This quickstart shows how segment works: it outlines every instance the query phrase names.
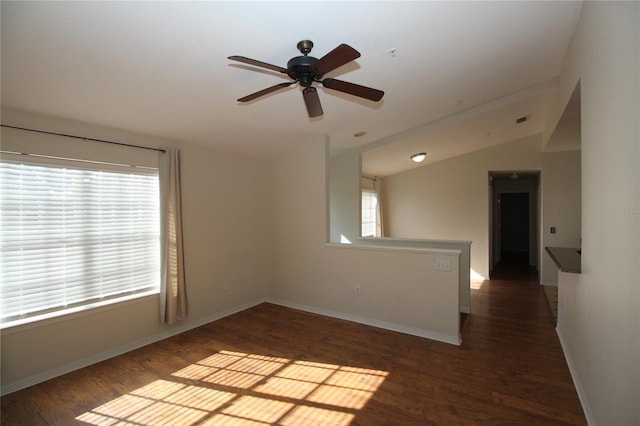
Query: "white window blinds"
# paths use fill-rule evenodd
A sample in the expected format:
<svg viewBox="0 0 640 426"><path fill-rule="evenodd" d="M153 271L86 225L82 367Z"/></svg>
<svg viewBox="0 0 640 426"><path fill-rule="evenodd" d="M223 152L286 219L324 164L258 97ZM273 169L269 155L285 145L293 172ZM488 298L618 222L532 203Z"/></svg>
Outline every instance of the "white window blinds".
<svg viewBox="0 0 640 426"><path fill-rule="evenodd" d="M27 157L27 162L3 158L0 164L0 238L1 250L0 279L1 326L11 325L22 320L142 293L158 293L160 274L159 233L159 194L157 170L90 163L73 163Z"/></svg>

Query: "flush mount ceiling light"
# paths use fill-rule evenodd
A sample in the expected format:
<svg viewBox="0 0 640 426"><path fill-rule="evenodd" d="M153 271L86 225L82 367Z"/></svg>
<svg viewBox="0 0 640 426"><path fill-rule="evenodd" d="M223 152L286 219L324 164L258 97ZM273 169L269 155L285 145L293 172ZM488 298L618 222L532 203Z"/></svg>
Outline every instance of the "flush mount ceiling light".
<svg viewBox="0 0 640 426"><path fill-rule="evenodd" d="M515 180L520 178L518 177L520 177L518 173L514 172L510 175L510 179Z"/></svg>
<svg viewBox="0 0 640 426"><path fill-rule="evenodd" d="M423 152L421 153L417 153L410 156L411 160L417 163L419 163L425 160L427 154Z"/></svg>

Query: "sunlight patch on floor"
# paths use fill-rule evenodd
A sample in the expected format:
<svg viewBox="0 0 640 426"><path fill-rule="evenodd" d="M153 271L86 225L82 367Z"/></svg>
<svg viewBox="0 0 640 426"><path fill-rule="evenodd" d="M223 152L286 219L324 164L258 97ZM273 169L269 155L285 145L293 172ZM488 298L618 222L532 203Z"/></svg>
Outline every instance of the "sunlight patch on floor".
<svg viewBox="0 0 640 426"><path fill-rule="evenodd" d="M213 355L173 373L174 380L158 380L78 416L76 420L95 426L128 425L289 425L349 425L354 418L358 410L362 409L384 381L388 373L384 371L228 351L221 351Z"/></svg>
<svg viewBox="0 0 640 426"><path fill-rule="evenodd" d="M480 282L473 282L473 280L470 284L470 288L473 290L478 290L482 288L482 286L486 284L486 281Z"/></svg>

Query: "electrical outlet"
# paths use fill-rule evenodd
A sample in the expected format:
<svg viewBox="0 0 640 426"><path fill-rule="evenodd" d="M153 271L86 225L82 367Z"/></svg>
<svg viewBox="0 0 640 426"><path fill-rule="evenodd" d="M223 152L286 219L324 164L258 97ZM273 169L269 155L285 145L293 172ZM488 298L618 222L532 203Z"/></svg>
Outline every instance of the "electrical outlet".
<svg viewBox="0 0 640 426"><path fill-rule="evenodd" d="M356 295L361 295L361 287L359 286L355 286L354 291Z"/></svg>

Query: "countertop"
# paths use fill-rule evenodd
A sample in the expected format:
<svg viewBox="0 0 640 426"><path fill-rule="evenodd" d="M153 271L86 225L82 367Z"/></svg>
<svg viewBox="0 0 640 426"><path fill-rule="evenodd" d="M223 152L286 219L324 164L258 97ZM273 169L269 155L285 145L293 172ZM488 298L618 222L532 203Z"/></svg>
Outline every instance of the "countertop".
<svg viewBox="0 0 640 426"><path fill-rule="evenodd" d="M581 273L581 256L579 248L551 247L545 247L546 250L560 271L574 273Z"/></svg>

